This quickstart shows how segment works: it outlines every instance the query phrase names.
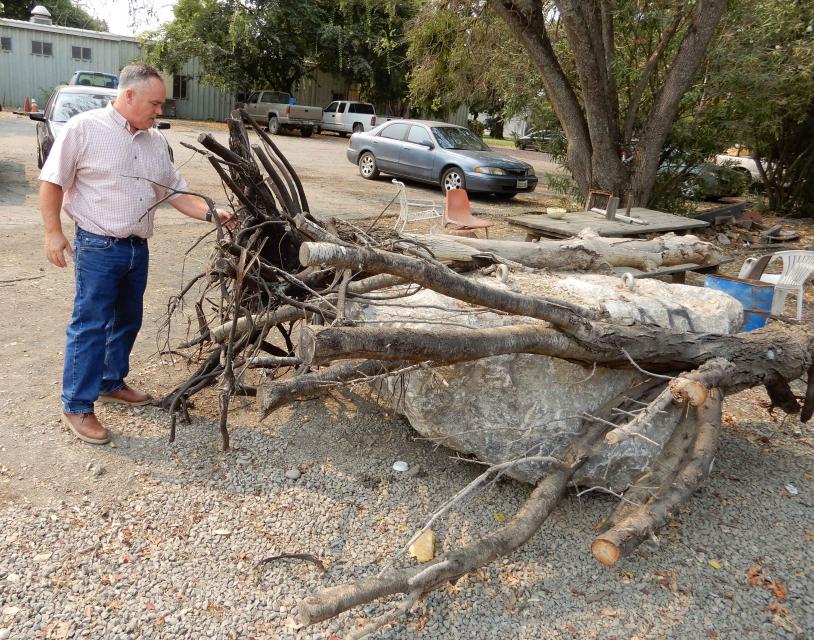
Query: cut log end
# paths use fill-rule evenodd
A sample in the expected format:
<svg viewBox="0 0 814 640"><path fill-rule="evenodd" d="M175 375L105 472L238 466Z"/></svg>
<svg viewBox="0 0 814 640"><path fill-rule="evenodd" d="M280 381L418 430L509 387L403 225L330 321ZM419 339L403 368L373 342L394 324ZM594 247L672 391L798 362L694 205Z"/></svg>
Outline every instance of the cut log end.
<svg viewBox="0 0 814 640"><path fill-rule="evenodd" d="M621 555L619 547L612 542L601 538L596 538L591 545L591 551L594 557L602 564L608 566L613 566L619 559Z"/></svg>
<svg viewBox="0 0 814 640"><path fill-rule="evenodd" d="M300 335L299 350L298 355L303 363L310 366L314 360L316 340L316 334L314 330L308 326L301 327Z"/></svg>
<svg viewBox="0 0 814 640"><path fill-rule="evenodd" d="M688 402L691 406L696 407L703 405L707 398L709 391L708 387L701 382L684 378L679 378L671 381L670 385L671 393L677 402Z"/></svg>

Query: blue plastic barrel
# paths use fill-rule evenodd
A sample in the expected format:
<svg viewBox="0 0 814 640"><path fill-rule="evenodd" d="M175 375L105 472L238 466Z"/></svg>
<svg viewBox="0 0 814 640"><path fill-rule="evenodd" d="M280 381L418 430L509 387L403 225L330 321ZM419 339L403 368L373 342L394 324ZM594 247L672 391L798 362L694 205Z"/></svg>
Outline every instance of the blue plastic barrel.
<svg viewBox="0 0 814 640"><path fill-rule="evenodd" d="M773 284L763 282L755 280L746 280L720 275L707 275L704 287L721 291L737 299L744 306L744 321L740 330L746 332L765 326L771 311L774 289Z"/></svg>

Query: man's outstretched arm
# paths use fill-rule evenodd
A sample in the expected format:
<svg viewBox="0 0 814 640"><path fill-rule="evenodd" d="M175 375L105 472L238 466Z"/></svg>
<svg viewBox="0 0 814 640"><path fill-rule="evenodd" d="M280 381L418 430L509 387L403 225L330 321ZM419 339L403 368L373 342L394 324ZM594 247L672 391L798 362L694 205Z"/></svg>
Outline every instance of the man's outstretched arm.
<svg viewBox="0 0 814 640"><path fill-rule="evenodd" d="M202 198L188 194L181 194L169 200L169 203L180 212L189 217L199 220L206 220L208 212L210 213L208 206ZM215 210L222 223L231 228L235 223L232 212L219 208Z"/></svg>

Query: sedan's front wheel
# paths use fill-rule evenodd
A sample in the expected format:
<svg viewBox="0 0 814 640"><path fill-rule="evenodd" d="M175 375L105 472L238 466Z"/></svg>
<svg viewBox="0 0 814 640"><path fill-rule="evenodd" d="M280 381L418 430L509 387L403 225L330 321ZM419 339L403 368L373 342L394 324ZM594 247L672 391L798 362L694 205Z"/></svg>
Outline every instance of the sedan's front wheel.
<svg viewBox="0 0 814 640"><path fill-rule="evenodd" d="M359 171L361 176L366 179L374 179L378 177L380 172L377 167L375 158L371 152L363 152L358 160Z"/></svg>
<svg viewBox="0 0 814 640"><path fill-rule="evenodd" d="M442 191L445 195L448 190L459 189L466 190L464 172L459 167L451 167L445 171L441 179L441 185Z"/></svg>

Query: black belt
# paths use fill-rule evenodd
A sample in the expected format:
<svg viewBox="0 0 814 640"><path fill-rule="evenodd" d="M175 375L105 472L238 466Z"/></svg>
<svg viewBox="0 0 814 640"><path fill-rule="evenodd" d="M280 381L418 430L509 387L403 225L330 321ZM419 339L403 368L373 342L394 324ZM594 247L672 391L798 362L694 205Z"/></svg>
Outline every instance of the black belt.
<svg viewBox="0 0 814 640"><path fill-rule="evenodd" d="M126 241L136 244L147 243L147 239L136 235L132 235L125 237L121 237L107 236L93 233L79 227L76 229L84 234L95 238L109 240L116 243Z"/></svg>

